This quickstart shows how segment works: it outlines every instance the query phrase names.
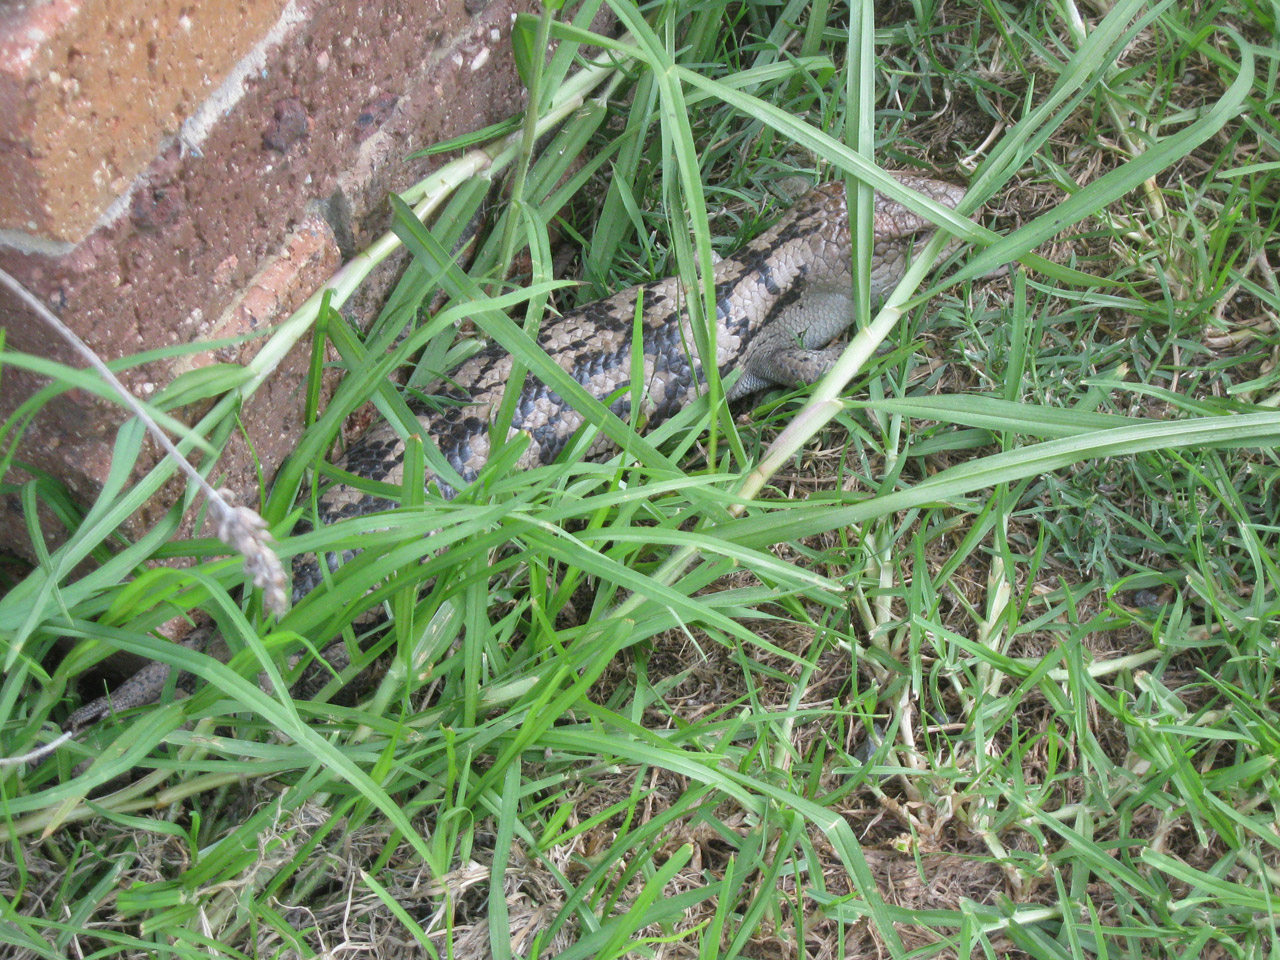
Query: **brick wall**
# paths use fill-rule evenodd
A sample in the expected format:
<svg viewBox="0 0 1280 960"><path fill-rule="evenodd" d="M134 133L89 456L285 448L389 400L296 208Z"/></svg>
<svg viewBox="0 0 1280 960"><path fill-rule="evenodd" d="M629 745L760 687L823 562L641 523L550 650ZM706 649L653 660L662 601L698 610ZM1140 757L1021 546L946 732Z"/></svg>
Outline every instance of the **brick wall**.
<svg viewBox="0 0 1280 960"><path fill-rule="evenodd" d="M340 238L358 248L387 228L385 195L414 183L437 161L402 161L414 149L511 116L523 101L508 49L512 18L535 0L246 0L190 4L152 0L13 0L0 6L0 266L14 274L105 358L258 329L283 319L341 263ZM91 502L106 475L120 408L72 393L54 400L28 429L18 457L62 480L83 503ZM268 477L291 448L301 427L301 388L310 345L302 343L247 405L242 417ZM11 347L82 365L4 292L0 292L0 319ZM128 370L122 379L145 397L192 364L245 361L260 344ZM17 497L0 499L0 548L31 554ZM256 487L256 467L245 444L236 437L222 462L230 486L250 493ZM7 368L0 383L0 417L7 417L42 382ZM314 209L338 197L324 208L351 210L338 230ZM168 504L160 500L134 518L140 531Z"/></svg>

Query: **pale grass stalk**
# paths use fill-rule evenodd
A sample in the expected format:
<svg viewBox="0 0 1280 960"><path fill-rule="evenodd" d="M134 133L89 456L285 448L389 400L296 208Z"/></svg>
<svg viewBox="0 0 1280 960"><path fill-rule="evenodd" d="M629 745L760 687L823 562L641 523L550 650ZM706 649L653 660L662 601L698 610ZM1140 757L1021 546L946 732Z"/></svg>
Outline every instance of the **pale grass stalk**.
<svg viewBox="0 0 1280 960"><path fill-rule="evenodd" d="M893 620L891 591L896 579L892 558L892 526L890 517L883 517L873 522L871 535L861 534L863 538L870 540L873 546L868 561L869 572L873 572L877 580L879 591L873 602L874 627L869 632L870 641L878 648L896 657L890 638L890 624ZM900 438L901 418L895 415L892 419L886 444L884 475L892 475L896 468Z"/></svg>
<svg viewBox="0 0 1280 960"><path fill-rule="evenodd" d="M1256 873L1266 876L1268 885L1274 889L1280 886L1280 870L1258 858L1254 853L1246 848L1240 850L1238 854L1243 863Z"/></svg>
<svg viewBox="0 0 1280 960"><path fill-rule="evenodd" d="M95 801L95 808L80 803L69 809L53 808L42 809L8 821L9 835L14 838L26 836L39 831L42 842L63 825L82 821L98 815L101 810L125 813L157 809L155 798L147 796L148 792L170 776L170 771L160 769L144 775L134 782L109 795ZM0 759L0 765L16 764L24 761L17 757ZM239 777L228 780L228 784L240 781ZM65 736L58 741L65 741Z"/></svg>
<svg viewBox="0 0 1280 960"><path fill-rule="evenodd" d="M1084 671L1091 679L1110 675L1142 665L1167 655L1168 650L1154 648L1143 651L1090 664ZM1071 672L1064 668L1055 668L1048 671L1046 675L1049 680L1065 683L1071 678ZM1020 658L1014 661L1030 670L1041 663L1041 659Z"/></svg>
<svg viewBox="0 0 1280 960"><path fill-rule="evenodd" d="M1003 559L997 555L992 561L988 576L987 609L986 615L978 624L978 642L996 652L1003 652L1001 639L1004 633L1001 621L1012 595L1012 589L1006 576ZM977 668L978 688L989 698L997 697L1005 674L995 670L989 662L983 661ZM973 708L975 701L969 700L969 707Z"/></svg>
<svg viewBox="0 0 1280 960"><path fill-rule="evenodd" d="M853 584L852 601L856 611L868 636L874 645L878 636L877 626L878 622L860 581ZM874 558L868 558L868 570L874 562Z"/></svg>
<svg viewBox="0 0 1280 960"><path fill-rule="evenodd" d="M869 539L874 544L877 581L880 589L873 603L876 619L876 644L887 651L891 649L889 625L893 619L892 606L893 598L890 592L897 578L892 560L892 549L893 541L890 526L889 518L882 518L875 523L876 528Z"/></svg>
<svg viewBox="0 0 1280 960"><path fill-rule="evenodd" d="M1121 115L1117 96L1109 92L1109 87L1105 84L1100 87L1104 92L1105 108L1112 121L1117 136L1123 143L1128 153L1126 160L1130 160L1144 153L1144 140L1134 136L1131 131L1136 130L1145 136L1149 133L1145 126L1146 118L1132 110L1125 111L1130 123ZM1153 222L1159 222L1168 215L1155 176L1150 176L1142 182L1143 192L1148 202ZM1069 0L1064 5L1068 27L1078 48L1087 40L1088 29L1083 18L1073 2ZM1113 65L1105 73L1106 80L1111 81L1119 71L1119 66ZM1139 225L1138 229L1144 241L1149 239Z"/></svg>
<svg viewBox="0 0 1280 960"><path fill-rule="evenodd" d="M779 742L775 749L773 763L777 769L789 772L792 768L792 758L800 752L791 741L794 735L797 715L803 707L818 661L817 657L806 657L806 664L801 670L794 683L788 705L788 715L783 719L779 731ZM815 639L822 635L815 632Z"/></svg>
<svg viewBox="0 0 1280 960"><path fill-rule="evenodd" d="M890 753L898 762L900 766L908 767L920 774L927 773L927 768L922 758L922 754L916 745L913 702L911 685L905 683L900 686L900 690L893 713L898 717L898 737L904 745L900 748L891 746ZM900 774L898 779L911 803L924 803L925 798L918 785L918 778Z"/></svg>
<svg viewBox="0 0 1280 960"><path fill-rule="evenodd" d="M1007 848L1000 839L998 829L992 827L993 816L999 811L987 803L965 806L966 814L961 818L971 830L979 836L1003 871L1009 881L1015 888L1020 886L1016 864L1010 863Z"/></svg>
<svg viewBox="0 0 1280 960"><path fill-rule="evenodd" d="M1063 915L1063 910L1059 907L1035 907L1027 909L1015 909L1011 916L978 924L979 929L986 934L998 932L1014 926L1032 927L1045 921L1060 919Z"/></svg>
<svg viewBox="0 0 1280 960"><path fill-rule="evenodd" d="M217 538L244 556L245 568L255 587L263 590L264 607L279 616L288 609L287 580L262 516L250 508L236 505L234 494L226 489L215 490L186 459L143 406L87 344L20 283L5 271L0 270L0 281L12 291L48 326L67 342L95 370L120 398L123 403L144 425L168 457L207 496L210 516Z"/></svg>

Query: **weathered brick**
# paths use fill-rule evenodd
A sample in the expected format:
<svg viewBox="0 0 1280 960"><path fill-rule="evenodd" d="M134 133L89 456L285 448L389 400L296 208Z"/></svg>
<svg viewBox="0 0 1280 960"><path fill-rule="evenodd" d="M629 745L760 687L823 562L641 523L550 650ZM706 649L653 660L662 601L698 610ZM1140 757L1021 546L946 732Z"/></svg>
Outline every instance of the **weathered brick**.
<svg viewBox="0 0 1280 960"><path fill-rule="evenodd" d="M237 4L174 2L170 0L54 0L0 5L0 228L26 232L55 240L78 242L153 157L161 141L176 134L184 121L279 18L287 0L241 0Z"/></svg>

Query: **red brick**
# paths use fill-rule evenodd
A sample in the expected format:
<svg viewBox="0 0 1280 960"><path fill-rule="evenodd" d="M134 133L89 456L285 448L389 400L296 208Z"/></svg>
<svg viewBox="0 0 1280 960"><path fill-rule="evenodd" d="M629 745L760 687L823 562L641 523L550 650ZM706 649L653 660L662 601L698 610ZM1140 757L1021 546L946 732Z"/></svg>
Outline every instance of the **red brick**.
<svg viewBox="0 0 1280 960"><path fill-rule="evenodd" d="M9 3L0 8L0 227L71 242L78 242L154 156L158 145L176 131L278 18L287 0L241 0L237 4L174 2L163 0L52 0L48 2Z"/></svg>

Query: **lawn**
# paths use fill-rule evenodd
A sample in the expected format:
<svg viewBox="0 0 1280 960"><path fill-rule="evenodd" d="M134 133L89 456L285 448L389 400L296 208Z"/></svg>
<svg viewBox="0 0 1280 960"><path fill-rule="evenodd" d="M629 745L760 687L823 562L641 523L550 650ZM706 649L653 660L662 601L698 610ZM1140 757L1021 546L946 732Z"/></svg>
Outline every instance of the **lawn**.
<svg viewBox="0 0 1280 960"><path fill-rule="evenodd" d="M87 512L51 483L4 486L32 512L41 497L72 527L65 545L11 578L0 608L0 755L19 756L51 738L107 655L120 648L182 665L201 679L192 695L115 716L38 762L0 767L0 957L793 957L1276 958L1277 950L1280 573L1280 376L1278 7L1244 0L1186 3L805 2L613 4L623 34L589 38L587 6L521 21L517 49L535 110L519 125L449 146L441 173L395 199L392 232L268 339L248 372L217 368L152 400L173 415L194 398L216 399L193 430L216 450L238 426L235 410L298 338L316 332L308 433L272 484L252 492L283 557L360 550L278 619L213 536L175 540L176 513L133 542L114 531L175 468L128 483L144 432L131 420L116 441L115 482ZM557 312L656 277L684 276L695 325L715 312L705 266L758 234L811 184L839 177L886 184L879 169L910 170L969 187L949 226L965 243L934 269L930 246L885 305L862 303L850 352L821 384L726 405L722 384L652 431L601 413L553 465L517 470L517 438L454 500L417 484L355 483L402 506L301 533L348 417L370 405L410 435L437 379L492 338L535 374L548 367L528 334ZM415 260L371 324L340 309L370 267L402 243ZM353 663L302 698L257 676L304 671L310 650L344 639ZM214 623L233 655L227 664L159 639L174 616ZM408 444L406 476L437 458L429 442ZM602 462L583 457L599 431L624 451ZM455 256L477 211L489 211L476 250ZM318 401L325 366L347 372L327 406ZM17 420L3 426L2 466L11 467ZM85 387L96 374L61 369L55 384ZM869 255L870 228L855 225L855 264Z"/></svg>

